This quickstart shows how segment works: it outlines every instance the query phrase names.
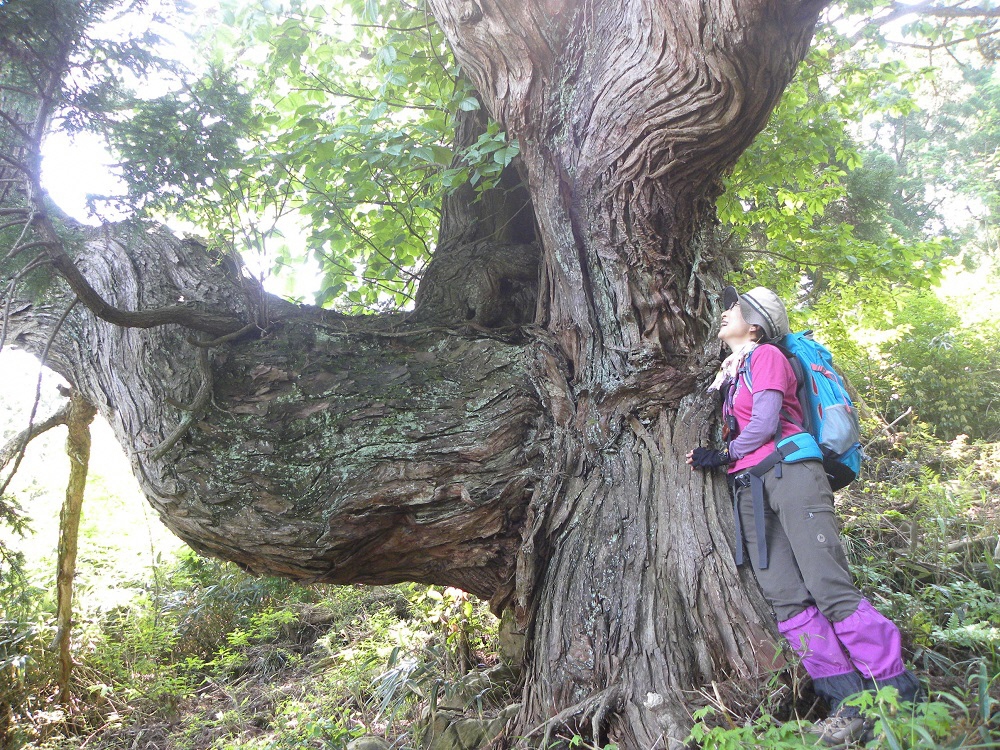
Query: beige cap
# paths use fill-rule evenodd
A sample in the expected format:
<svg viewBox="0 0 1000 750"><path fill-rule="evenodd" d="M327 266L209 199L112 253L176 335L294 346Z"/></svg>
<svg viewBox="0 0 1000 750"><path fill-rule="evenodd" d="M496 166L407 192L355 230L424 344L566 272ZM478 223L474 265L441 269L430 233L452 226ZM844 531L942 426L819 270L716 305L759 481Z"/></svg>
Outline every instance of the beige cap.
<svg viewBox="0 0 1000 750"><path fill-rule="evenodd" d="M738 302L744 319L748 324L761 326L766 340L774 340L790 332L786 308L780 298L770 289L763 287L757 287L740 295L734 287L730 286L723 289L723 300L725 309L729 309Z"/></svg>

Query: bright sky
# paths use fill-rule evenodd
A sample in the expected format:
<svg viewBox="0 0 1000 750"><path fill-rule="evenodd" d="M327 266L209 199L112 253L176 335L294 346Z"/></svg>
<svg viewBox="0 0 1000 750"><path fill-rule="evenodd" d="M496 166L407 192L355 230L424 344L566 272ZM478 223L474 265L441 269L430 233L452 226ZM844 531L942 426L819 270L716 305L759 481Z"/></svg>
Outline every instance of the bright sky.
<svg viewBox="0 0 1000 750"><path fill-rule="evenodd" d="M113 159L99 136L85 132L72 135L56 131L47 137L43 150L42 184L58 206L68 214L80 222L93 225L125 218L122 214L104 204L98 204L99 216L94 216L87 204L88 195L113 195L124 193L124 183L117 177ZM299 273L284 270L280 276L270 275L270 257L244 253L244 261L250 273L263 281L265 287L274 294L311 300L323 278L312 260ZM186 31L157 27L156 31L165 39L165 44L158 52L196 66L198 57ZM161 6L171 6L171 0L153 0L144 15L133 14L116 19L114 23L103 28L102 34L110 36L137 29L144 30L149 24L147 16ZM219 3L206 0L187 0L195 8L191 18L202 24L210 24L219 11ZM289 218L278 222L283 239L274 241L300 247L305 244L303 231ZM175 81L155 79L142 81L141 88L145 95L153 97L169 93ZM168 219L167 223L178 233L192 232L192 227Z"/></svg>
<svg viewBox="0 0 1000 750"><path fill-rule="evenodd" d="M114 176L112 159L99 136L89 133L81 133L71 136L61 131L48 135L43 151L43 185L55 202L65 211L79 221L97 225L101 221L91 216L86 201L88 194L114 194L123 190L123 183ZM185 19L186 29L151 21L155 15L170 16L177 0L150 0L141 10L117 16L93 29L93 36L99 38L114 38L150 30L162 37L163 43L156 52L197 67L198 59L188 34L194 31L194 26L211 23L219 12L219 3L206 0L182 0L193 11ZM141 89L146 96L154 97L169 93L172 81L154 78L141 81ZM122 218L109 213L104 218L111 220Z"/></svg>
<svg viewBox="0 0 1000 750"><path fill-rule="evenodd" d="M90 215L86 201L88 194L113 194L123 190L123 183L112 173L112 160L99 137L90 133L81 133L71 136L61 131L48 136L43 148L43 185L57 205L72 217L84 223L99 224L99 220ZM119 217L108 214L107 218L113 220Z"/></svg>
<svg viewBox="0 0 1000 750"><path fill-rule="evenodd" d="M124 191L124 184L114 173L114 161L98 136L88 133L70 135L60 132L49 135L43 149L43 186L61 209L81 223L98 225L105 221L117 221L126 217L103 205L99 206L100 217L93 216L87 204L88 195L113 195ZM321 281L320 271L313 261L298 274L285 270L280 277L270 276L268 272L269 259L244 254L244 262L255 277L262 278L266 290L278 295L311 299ZM290 221L282 222L281 229L285 242L292 244L305 242L302 232ZM190 227L168 223L178 233L188 232Z"/></svg>

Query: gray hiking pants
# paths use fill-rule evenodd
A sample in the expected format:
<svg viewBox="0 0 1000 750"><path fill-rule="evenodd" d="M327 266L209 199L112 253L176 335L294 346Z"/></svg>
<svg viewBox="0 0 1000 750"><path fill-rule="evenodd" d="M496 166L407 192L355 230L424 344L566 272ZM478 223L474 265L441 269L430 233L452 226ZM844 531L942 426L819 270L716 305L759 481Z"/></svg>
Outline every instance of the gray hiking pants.
<svg viewBox="0 0 1000 750"><path fill-rule="evenodd" d="M839 526L834 512L833 495L819 460L779 464L764 474L766 539L769 559L768 568L760 569L750 487L736 488L736 498L742 522L745 547L757 579L779 622L788 620L814 604L830 622L840 622L856 611L863 596L854 585L839 535ZM781 476L775 476L780 466Z"/></svg>

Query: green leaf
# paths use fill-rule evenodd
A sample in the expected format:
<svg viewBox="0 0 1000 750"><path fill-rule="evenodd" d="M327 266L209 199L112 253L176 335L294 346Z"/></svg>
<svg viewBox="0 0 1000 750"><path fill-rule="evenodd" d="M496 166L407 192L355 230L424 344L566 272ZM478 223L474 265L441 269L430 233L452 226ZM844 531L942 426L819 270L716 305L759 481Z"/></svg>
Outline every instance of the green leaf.
<svg viewBox="0 0 1000 750"><path fill-rule="evenodd" d="M434 150L428 146L420 146L412 149L411 153L413 157L429 163L434 163L436 160Z"/></svg>

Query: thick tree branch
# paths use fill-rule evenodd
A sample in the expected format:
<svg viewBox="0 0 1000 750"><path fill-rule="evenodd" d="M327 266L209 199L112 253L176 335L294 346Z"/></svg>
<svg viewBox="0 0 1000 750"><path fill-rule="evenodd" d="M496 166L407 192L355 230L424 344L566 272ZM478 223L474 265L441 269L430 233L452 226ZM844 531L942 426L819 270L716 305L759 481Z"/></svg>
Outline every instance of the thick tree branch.
<svg viewBox="0 0 1000 750"><path fill-rule="evenodd" d="M233 560L252 570L314 581L383 583L412 580L455 585L501 605L513 590L512 574L521 526L542 452L545 418L528 372L533 348L448 327L403 325L398 317L354 319L307 307L299 309L270 298L266 304L277 312L265 336L220 341L210 354L178 327L120 328L79 309L54 342L50 364L97 404L130 453L145 492L171 529L200 551ZM105 294L135 306L179 294L238 307L242 293L240 279L210 261L200 247L123 225L85 243L78 259ZM36 304L12 304L9 336L14 346L37 350L54 322L51 308ZM171 279L170 289L143 283L145 278Z"/></svg>
<svg viewBox="0 0 1000 750"><path fill-rule="evenodd" d="M127 311L112 306L93 288L59 244L49 240L46 245L48 259L54 269L64 278L83 305L98 317L112 324L128 328L148 328L171 324L179 325L198 331L221 337L242 329L248 324L243 319L222 311L205 310L194 304L175 305L145 310ZM48 222L42 218L42 226Z"/></svg>
<svg viewBox="0 0 1000 750"><path fill-rule="evenodd" d="M533 322L536 312L540 251L537 241L532 204L526 185L514 165L508 165L496 186L480 194L467 183L444 199L438 245L417 291L413 321L461 321L487 328L522 325ZM459 113L456 125L455 152L473 143L487 128L487 118L482 110Z"/></svg>

